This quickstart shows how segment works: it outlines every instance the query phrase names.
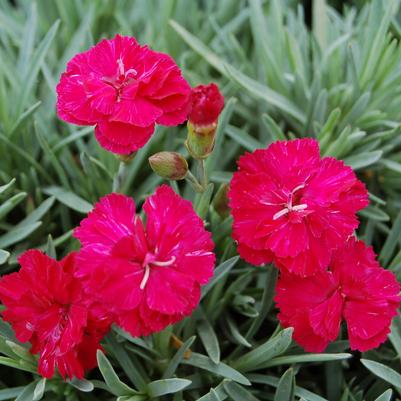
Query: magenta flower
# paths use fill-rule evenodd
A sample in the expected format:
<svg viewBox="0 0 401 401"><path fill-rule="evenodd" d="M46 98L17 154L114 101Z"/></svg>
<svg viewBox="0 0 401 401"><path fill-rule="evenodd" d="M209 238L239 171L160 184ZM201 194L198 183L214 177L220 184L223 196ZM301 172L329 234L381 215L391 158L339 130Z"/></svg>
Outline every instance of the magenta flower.
<svg viewBox="0 0 401 401"><path fill-rule="evenodd" d="M303 278L289 273L282 273L277 285L277 293L275 300L280 311L278 316L281 323L284 327L294 327L294 333L293 338L307 351L314 352L321 352L327 347L328 343L335 340L338 336L342 318L346 321L351 349L365 351L375 348L385 341L389 332L392 318L397 315L397 309L400 304L400 286L394 274L382 268L375 259L375 255L372 249L367 247L363 242L351 237L345 245L333 252L328 271L319 272L315 276Z"/></svg>
<svg viewBox="0 0 401 401"><path fill-rule="evenodd" d="M87 51L76 55L67 65L67 70L62 75L57 88L57 110L60 118L71 123L81 125L95 125L95 135L101 146L112 152L120 154L129 154L141 148L149 139L154 131L156 123L169 126L178 125L186 120L189 106L190 86L182 76L180 69L169 55L151 50L146 46L140 46L134 38L116 35L114 39L102 41Z"/></svg>
<svg viewBox="0 0 401 401"><path fill-rule="evenodd" d="M289 271L302 276L308 276L326 268L332 251L342 245L358 226L356 212L368 205L368 194L362 182L358 180L353 170L342 162L331 157L320 158L318 142L312 139L298 139L290 141L282 141L271 144L268 148L245 154L238 162L239 169L234 175L230 185L229 198L234 220L233 227L233 237L238 243L238 251L245 260L256 265L273 261L284 271Z"/></svg>
<svg viewBox="0 0 401 401"><path fill-rule="evenodd" d="M91 299L84 296L81 282L74 277L75 263L75 253L70 254L59 262L36 250L28 250L19 257L21 268L18 272L3 276L0 281L0 299L7 309L2 312L3 319L11 324L19 341L32 343L31 354L40 353L38 373L47 378L51 378L54 374L56 366L62 378L83 378L85 370L93 368L97 365L96 352L100 348L100 341L109 329L111 321Z"/></svg>
<svg viewBox="0 0 401 401"><path fill-rule="evenodd" d="M135 212L135 203L130 197L117 194L111 194L101 199L94 209L75 231L75 236L82 242L82 249L78 257L79 276L83 278L88 294L101 301L114 315L117 323L134 336L146 335L158 331L190 314L200 301L200 284L206 284L213 274L215 257L210 233L205 230L201 219L196 215L190 202L181 198L169 186L161 186L146 201L143 207L146 217L146 229L141 219Z"/></svg>

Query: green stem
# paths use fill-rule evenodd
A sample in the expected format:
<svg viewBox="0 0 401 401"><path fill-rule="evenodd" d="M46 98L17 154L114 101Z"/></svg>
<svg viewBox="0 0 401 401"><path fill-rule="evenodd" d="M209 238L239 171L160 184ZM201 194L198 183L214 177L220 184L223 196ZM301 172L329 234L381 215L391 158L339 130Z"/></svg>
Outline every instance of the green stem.
<svg viewBox="0 0 401 401"><path fill-rule="evenodd" d="M200 159L199 158L198 163L199 181L204 190L206 189L208 183L208 179L205 165L205 161L204 159Z"/></svg>
<svg viewBox="0 0 401 401"><path fill-rule="evenodd" d="M126 176L126 171L127 163L122 161L120 161L118 172L116 174L113 181L112 191L115 192L120 192L122 188L125 176Z"/></svg>
<svg viewBox="0 0 401 401"><path fill-rule="evenodd" d="M190 183L190 184L195 191L199 193L203 193L205 189L202 186L194 175L193 175L189 170L185 179Z"/></svg>

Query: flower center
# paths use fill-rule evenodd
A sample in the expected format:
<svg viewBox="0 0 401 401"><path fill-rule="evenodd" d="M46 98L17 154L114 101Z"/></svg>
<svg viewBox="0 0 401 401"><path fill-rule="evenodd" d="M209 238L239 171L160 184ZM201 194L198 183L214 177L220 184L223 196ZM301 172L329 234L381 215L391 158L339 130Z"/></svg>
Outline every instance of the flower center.
<svg viewBox="0 0 401 401"><path fill-rule="evenodd" d="M306 209L307 208L307 204L303 204L293 205L294 201L294 196L296 192L304 188L306 184L301 184L292 190L290 194L289 193L289 198L287 203L283 209L273 215L273 220L276 220L292 211L301 211Z"/></svg>
<svg viewBox="0 0 401 401"><path fill-rule="evenodd" d="M142 290L145 288L149 278L150 274L150 265L162 267L165 267L170 266L175 262L176 258L175 256L172 256L169 260L165 261L157 261L155 257L156 256L151 253L147 253L145 257L144 261L142 265L144 268L144 274L142 280L140 284L140 289Z"/></svg>
<svg viewBox="0 0 401 401"><path fill-rule="evenodd" d="M133 67L125 71L125 67L123 62L120 57L117 61L117 71L116 76L108 77L102 77L102 81L112 86L116 90L117 94L117 101L119 101L121 96L122 89L127 86L131 83L135 81L135 77L138 73Z"/></svg>
<svg viewBox="0 0 401 401"><path fill-rule="evenodd" d="M126 72L125 69L122 59L121 58L117 60L118 68L118 80L122 82L126 81L131 76L135 77L137 75L137 71L134 68L128 69Z"/></svg>

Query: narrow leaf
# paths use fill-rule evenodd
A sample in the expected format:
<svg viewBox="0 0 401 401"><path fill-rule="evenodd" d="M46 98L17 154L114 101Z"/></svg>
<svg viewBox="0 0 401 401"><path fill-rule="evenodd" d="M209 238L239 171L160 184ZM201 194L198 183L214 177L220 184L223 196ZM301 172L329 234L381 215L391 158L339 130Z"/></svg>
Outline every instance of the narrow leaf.
<svg viewBox="0 0 401 401"><path fill-rule="evenodd" d="M269 104L276 107L285 113L293 117L301 123L304 124L306 121L306 115L294 104L290 100L279 93L251 78L245 75L231 66L225 65L226 70L229 77L251 93L254 96L265 101Z"/></svg>
<svg viewBox="0 0 401 401"><path fill-rule="evenodd" d="M249 380L238 371L223 363L216 364L209 358L203 355L192 352L190 359L183 359L182 363L206 370L215 374L232 380L245 385L250 385Z"/></svg>
<svg viewBox="0 0 401 401"><path fill-rule="evenodd" d="M190 380L184 379L174 378L169 379L165 379L154 381L148 384L147 389L150 396L154 398L162 396L166 394L170 394L175 393L182 390L188 386L192 383Z"/></svg>
<svg viewBox="0 0 401 401"><path fill-rule="evenodd" d="M211 360L217 365L220 361L220 349L218 340L215 332L213 328L205 315L202 313L197 325L197 330L204 347L205 347L207 353Z"/></svg>
<svg viewBox="0 0 401 401"><path fill-rule="evenodd" d="M117 396L122 395L133 395L137 393L136 391L121 381L115 372L111 364L106 357L102 351L98 350L97 353L97 359L99 368L106 383L110 392Z"/></svg>
<svg viewBox="0 0 401 401"><path fill-rule="evenodd" d="M393 391L390 389L387 390L377 398L376 397L375 401L390 401L392 397Z"/></svg>
<svg viewBox="0 0 401 401"><path fill-rule="evenodd" d="M348 359L352 357L352 355L347 353L338 353L332 354L310 354L292 355L280 357L275 358L266 363L261 365L260 368L265 368L269 367L282 365L287 364L301 363L310 362L325 362Z"/></svg>
<svg viewBox="0 0 401 401"><path fill-rule="evenodd" d="M68 383L77 389L82 392L90 392L94 390L94 386L93 383L88 380L84 379L80 379L74 378L70 381L68 381Z"/></svg>
<svg viewBox="0 0 401 401"><path fill-rule="evenodd" d="M15 228L9 231L5 234L0 237L0 248L5 248L18 242L24 239L37 229L40 225L41 227L42 222L39 222L41 221L26 225L25 227L21 227Z"/></svg>
<svg viewBox="0 0 401 401"><path fill-rule="evenodd" d="M235 256L227 260L215 268L213 277L210 282L206 285L202 287L202 292L201 299L203 299L208 292L213 288L215 284L227 274L229 273L229 272L239 260L239 256Z"/></svg>
<svg viewBox="0 0 401 401"><path fill-rule="evenodd" d="M295 389L294 373L292 368L290 368L283 374L278 384L274 399L274 401L293 401L294 399L294 387Z"/></svg>
<svg viewBox="0 0 401 401"><path fill-rule="evenodd" d="M42 379L38 381L35 387L33 397L33 401L37 401L41 400L44 394L46 385L46 380L47 379L43 378Z"/></svg>
<svg viewBox="0 0 401 401"><path fill-rule="evenodd" d="M190 347L194 341L196 337L192 336L187 340L182 345L170 361L164 373L162 378L165 379L170 378L175 372L178 366L184 358L185 354Z"/></svg>
<svg viewBox="0 0 401 401"><path fill-rule="evenodd" d="M12 186L13 186L16 180L14 177L10 182L4 185L0 186L0 195L4 193L6 191Z"/></svg>
<svg viewBox="0 0 401 401"><path fill-rule="evenodd" d="M361 363L370 371L375 375L391 384L401 390L401 375L397 372L391 368L385 365L375 361L365 359L361 359Z"/></svg>
<svg viewBox="0 0 401 401"><path fill-rule="evenodd" d="M236 360L233 364L234 367L239 370L245 372L256 369L258 369L261 364L265 365L269 361L276 356L282 354L288 348L291 343L293 328L288 328L283 330L278 334L272 338L268 339L265 343L254 349Z"/></svg>
<svg viewBox="0 0 401 401"><path fill-rule="evenodd" d="M52 187L47 187L43 190L46 194L54 196L57 200L70 208L81 213L85 214L91 211L93 207L91 204L74 193L70 191L68 191L61 187L55 186L50 186Z"/></svg>
<svg viewBox="0 0 401 401"><path fill-rule="evenodd" d="M227 393L233 401L259 401L259 399L255 397L248 391L238 384L234 382L233 382L228 381L224 383L224 387Z"/></svg>
<svg viewBox="0 0 401 401"><path fill-rule="evenodd" d="M4 264L5 263L6 263L10 256L10 253L2 249L0 249L0 265Z"/></svg>

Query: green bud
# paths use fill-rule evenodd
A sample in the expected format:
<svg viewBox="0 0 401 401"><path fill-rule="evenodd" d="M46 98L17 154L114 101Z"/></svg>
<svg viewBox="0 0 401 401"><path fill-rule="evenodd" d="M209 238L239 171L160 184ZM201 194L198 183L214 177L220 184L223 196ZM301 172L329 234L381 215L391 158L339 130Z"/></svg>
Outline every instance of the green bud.
<svg viewBox="0 0 401 401"><path fill-rule="evenodd" d="M188 122L188 135L185 144L191 156L196 159L204 159L208 157L212 152L214 147L215 141L215 135L217 127L217 121L209 125L198 125Z"/></svg>
<svg viewBox="0 0 401 401"><path fill-rule="evenodd" d="M181 180L185 178L188 172L188 166L187 162L183 156L180 153L163 151L155 154L148 158L149 163L152 169L155 173L161 177L172 180Z"/></svg>

